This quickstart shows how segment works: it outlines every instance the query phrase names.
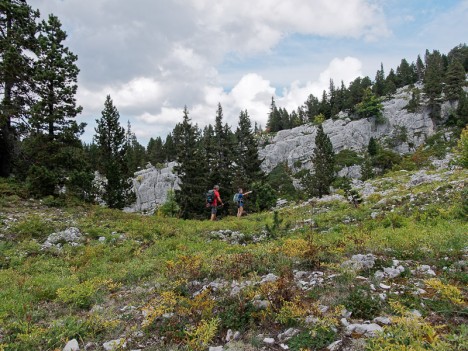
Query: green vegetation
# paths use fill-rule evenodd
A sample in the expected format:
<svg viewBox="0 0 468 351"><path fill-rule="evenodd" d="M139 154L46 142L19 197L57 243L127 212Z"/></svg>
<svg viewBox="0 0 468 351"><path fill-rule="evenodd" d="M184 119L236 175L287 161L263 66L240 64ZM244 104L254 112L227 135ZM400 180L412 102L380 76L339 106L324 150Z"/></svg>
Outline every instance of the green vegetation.
<svg viewBox="0 0 468 351"><path fill-rule="evenodd" d="M462 262L468 247L465 192L458 191L467 177L467 170L459 169L451 173L440 173L440 180L411 187L411 197L406 185L411 178L412 172L395 172L369 182L378 192L364 198L358 208L344 201L325 202L251 215L241 220L229 216L218 222L183 220L160 215L145 216L87 205L56 207L25 199L22 187L10 181L0 181L1 195L15 201L2 203L0 251L0 317L4 350L59 349L71 338L77 338L81 344L91 341L101 343L121 336L134 347L142 343L159 350L178 344L180 350L205 350L207 346L219 344L229 329L241 331L244 350L260 348L263 340L255 340L255 333L279 333L293 326L300 331L286 342L293 350L305 349L318 350L339 339L347 340L340 322L343 307L352 312L351 319L356 322L389 315L394 322L375 338L365 339L368 349L384 349L408 340L413 346L424 341L428 349L463 349L465 331L459 325L467 322L467 274ZM73 246L61 240L61 248L40 249L47 236L73 225L78 228L85 238L81 245ZM398 277L383 280L389 286L399 286L386 291L388 298L381 301L375 273L391 266L394 259L406 268ZM373 268L353 271L341 265L353 254L370 254L378 258ZM318 271L324 273L325 281L312 288L301 289L294 271ZM235 230L246 235L242 245L215 239L209 233L225 229ZM417 270L420 265L428 265L436 271L437 277L424 275ZM422 317L412 317L407 313L414 309L420 310ZM278 278L259 283L270 272ZM421 287L426 291L417 296L413 291ZM202 289L212 282L216 288ZM356 280L359 274L369 280ZM259 241L248 239L263 236ZM314 324L305 323L312 317ZM371 282L378 288L372 291Z"/></svg>

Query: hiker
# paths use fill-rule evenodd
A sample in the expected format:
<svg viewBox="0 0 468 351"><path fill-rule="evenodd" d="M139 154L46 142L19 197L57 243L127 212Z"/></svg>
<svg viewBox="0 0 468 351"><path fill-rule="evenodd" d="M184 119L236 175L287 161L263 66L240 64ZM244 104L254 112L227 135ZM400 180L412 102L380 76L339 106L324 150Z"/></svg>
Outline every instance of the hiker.
<svg viewBox="0 0 468 351"><path fill-rule="evenodd" d="M237 217L239 218L241 217L243 213L244 203L244 197L251 193L253 191L250 191L244 194L242 188L239 188L238 191L237 195L236 193L236 197L238 208Z"/></svg>
<svg viewBox="0 0 468 351"><path fill-rule="evenodd" d="M214 192L214 196L213 200L211 204L211 216L210 220L213 221L217 220L216 219L217 210L218 202L219 200L220 205L223 206L223 203L220 197L219 190L219 186L217 185L216 184L213 188Z"/></svg>

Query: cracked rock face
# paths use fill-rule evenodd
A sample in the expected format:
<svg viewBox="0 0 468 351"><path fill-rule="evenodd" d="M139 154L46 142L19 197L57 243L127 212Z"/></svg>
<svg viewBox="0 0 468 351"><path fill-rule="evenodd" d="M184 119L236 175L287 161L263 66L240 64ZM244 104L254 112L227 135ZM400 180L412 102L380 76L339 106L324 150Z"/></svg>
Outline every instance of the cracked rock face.
<svg viewBox="0 0 468 351"><path fill-rule="evenodd" d="M151 165L146 169L135 173L135 177L133 183L137 199L136 198L136 203L132 209L136 211L144 211L153 209L157 206L163 204L167 199L167 194L169 190L175 190L179 189L179 181L177 175L174 174L173 169L176 164L175 162L170 162L165 168L159 169Z"/></svg>
<svg viewBox="0 0 468 351"><path fill-rule="evenodd" d="M411 98L409 89L400 88L392 100L382 102L384 107L383 114L387 122L376 126L374 118L352 120L344 114L340 114L341 118L334 120L326 120L323 124L324 132L328 135L336 153L344 149L348 149L356 151L363 151L367 146L371 137L379 140L394 139L393 151L403 154L413 151L435 132L435 127L429 115L429 111L423 108L417 113L409 113L405 108ZM271 143L259 151L259 157L265 160L262 165L263 171L270 172L279 164L284 162L295 171L305 168L310 169L312 165L310 161L315 145L316 127L311 125L304 125L293 129L280 131L273 139Z"/></svg>

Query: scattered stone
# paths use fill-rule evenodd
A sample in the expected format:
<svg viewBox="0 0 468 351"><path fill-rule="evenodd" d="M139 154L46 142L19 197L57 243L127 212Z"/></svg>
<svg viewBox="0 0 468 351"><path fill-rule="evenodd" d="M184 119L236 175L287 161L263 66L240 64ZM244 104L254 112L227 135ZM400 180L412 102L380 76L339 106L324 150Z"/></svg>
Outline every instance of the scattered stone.
<svg viewBox="0 0 468 351"><path fill-rule="evenodd" d="M363 335L367 337L375 336L376 333L382 331L382 327L377 324L373 323L369 324L351 324L346 327L346 334L349 335L354 334Z"/></svg>
<svg viewBox="0 0 468 351"><path fill-rule="evenodd" d="M215 347L209 347L209 351L223 351L223 346L217 346Z"/></svg>
<svg viewBox="0 0 468 351"><path fill-rule="evenodd" d="M368 269L372 268L374 266L375 262L375 257L373 254L361 255L363 254L359 254L357 255L353 255L350 260L346 261L342 264L342 266L349 267L355 270Z"/></svg>
<svg viewBox="0 0 468 351"><path fill-rule="evenodd" d="M99 237L98 241L102 243L104 243L106 241L106 237L100 236L102 237Z"/></svg>
<svg viewBox="0 0 468 351"><path fill-rule="evenodd" d="M67 243L73 246L77 246L81 244L83 240L83 237L79 229L74 227L71 227L61 232L55 233L50 234L46 240L41 247L43 250L53 248L51 247L61 248L63 244Z"/></svg>
<svg viewBox="0 0 468 351"><path fill-rule="evenodd" d="M76 351L80 350L78 342L76 339L73 339L69 341L68 342L65 347L64 347L62 351Z"/></svg>
<svg viewBox="0 0 468 351"><path fill-rule="evenodd" d="M387 290L391 288L391 286L383 284L384 283L380 283L379 286L381 288Z"/></svg>
<svg viewBox="0 0 468 351"><path fill-rule="evenodd" d="M434 276L436 276L436 273L432 270L430 266L426 265L422 265L417 268L417 270L418 272L424 274Z"/></svg>
<svg viewBox="0 0 468 351"><path fill-rule="evenodd" d="M415 309L414 309L411 311L409 312L414 316L418 318L421 318L422 316L421 312Z"/></svg>
<svg viewBox="0 0 468 351"><path fill-rule="evenodd" d="M271 273L267 274L267 275L262 277L261 283L274 282L278 280L278 277L275 275Z"/></svg>
<svg viewBox="0 0 468 351"><path fill-rule="evenodd" d="M299 333L300 331L300 330L293 328L289 328L284 332L279 334L278 336L278 340L283 342L288 340Z"/></svg>
<svg viewBox="0 0 468 351"><path fill-rule="evenodd" d="M121 338L113 340L103 343L103 348L107 351L115 351L119 349L120 348L126 348L126 343L125 339Z"/></svg>
<svg viewBox="0 0 468 351"><path fill-rule="evenodd" d="M226 342L229 342L233 340L238 340L240 336L240 332L238 331L233 332L230 328L227 332L226 339L225 337Z"/></svg>
<svg viewBox="0 0 468 351"><path fill-rule="evenodd" d="M390 325L392 323L390 318L386 317L377 317L373 319L373 322L378 324L381 325Z"/></svg>
<svg viewBox="0 0 468 351"><path fill-rule="evenodd" d="M339 341L336 341L331 344L327 347L327 350L332 351L337 351L341 349L342 340L337 340Z"/></svg>
<svg viewBox="0 0 468 351"><path fill-rule="evenodd" d="M265 344L271 345L275 343L275 339L273 338L264 338L263 341Z"/></svg>
<svg viewBox="0 0 468 351"><path fill-rule="evenodd" d="M252 303L255 308L260 309L267 309L269 307L270 303L269 301L265 300L254 300L253 303Z"/></svg>
<svg viewBox="0 0 468 351"><path fill-rule="evenodd" d="M289 350L289 346L288 346L285 344L280 344L280 347L284 350Z"/></svg>

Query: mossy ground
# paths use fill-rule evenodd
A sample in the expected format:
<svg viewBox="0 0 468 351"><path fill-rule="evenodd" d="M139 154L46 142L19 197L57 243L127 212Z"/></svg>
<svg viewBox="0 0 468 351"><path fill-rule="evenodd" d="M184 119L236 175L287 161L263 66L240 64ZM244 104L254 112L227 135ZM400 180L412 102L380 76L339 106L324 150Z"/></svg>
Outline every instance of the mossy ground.
<svg viewBox="0 0 468 351"><path fill-rule="evenodd" d="M223 345L228 328L240 332L240 338L228 348L253 350L265 347L258 334L274 337L292 326L301 332L285 343L292 349L320 350L330 342L341 339L347 345L355 335L345 336L340 320L343 307L353 312L351 319L361 322L379 316L391 316L394 320L387 333L372 341L366 339L369 350L386 343L398 351L401 340L410 340L413 349L462 350L466 347L468 314L467 301L468 226L463 208L462 190L468 175L466 170L434 171L442 180L408 187L413 172L397 172L369 182L377 190L357 208L343 201L297 203L278 210L281 224L274 225L272 212L250 215L242 218L226 217L219 221L185 221L177 219L126 213L77 203L28 200L19 185L3 181L0 185L0 350L61 350L68 340L76 338L82 346L91 342L89 350L100 350L103 342L121 337L127 340L128 349L161 350L205 350L210 345ZM48 235L72 226L79 228L86 240L82 246L65 245L60 249L44 250L40 247ZM374 268L353 271L341 265L353 255L370 253L378 258ZM224 229L244 233L242 244L234 244L212 238L209 233ZM395 259L406 269L398 277L376 280L375 271L392 266ZM298 270L310 274L318 271L324 278L311 285L302 285L296 276ZM437 276L427 276L417 269L422 265L429 265ZM252 239L265 233L266 224L275 231L257 243ZM408 313L415 308L422 313L420 318L409 320ZM276 274L277 280L259 283L267 273ZM254 301L267 301L267 308L257 308ZM280 349L278 342L269 349ZM389 289L379 288L381 282ZM240 288L233 294L234 285ZM378 298L385 292L386 299Z"/></svg>

